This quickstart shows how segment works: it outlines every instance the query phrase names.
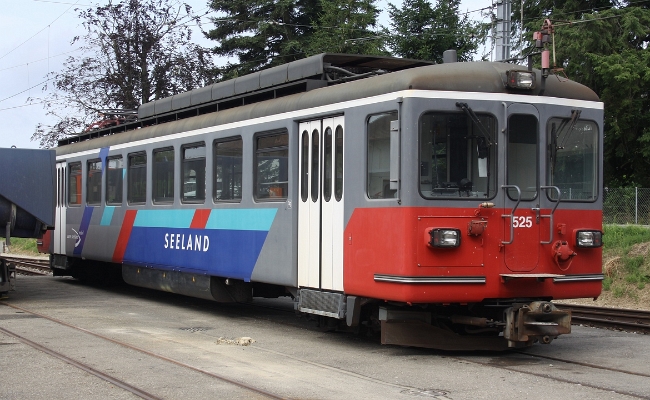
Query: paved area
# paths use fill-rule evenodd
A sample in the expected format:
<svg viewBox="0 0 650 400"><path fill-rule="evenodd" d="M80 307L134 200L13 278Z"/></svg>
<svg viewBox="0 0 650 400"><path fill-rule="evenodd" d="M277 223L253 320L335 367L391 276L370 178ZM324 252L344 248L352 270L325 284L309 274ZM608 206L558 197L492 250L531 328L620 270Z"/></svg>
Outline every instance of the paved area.
<svg viewBox="0 0 650 400"><path fill-rule="evenodd" d="M0 305L0 328L4 328L162 398L259 398L263 396L197 371L201 370L258 388L284 398L315 399L405 399L424 398L451 399L537 399L562 398L583 399L650 398L650 368L646 360L650 354L650 336L581 327L574 327L571 335L561 337L548 346L538 345L524 352L490 353L445 352L380 345L377 341L347 333L324 332L306 317L296 317L288 299L256 301L254 306L239 304L219 304L172 294L125 286L104 288L85 285L68 278L19 276L15 291ZM0 386L0 399L18 399L47 397L51 399L135 398L129 392L27 345L0 331L0 370L5 378ZM87 333L95 333L195 368L189 369ZM83 331L11 307L22 308L89 331ZM255 340L248 346L236 345L237 340L244 337Z"/></svg>

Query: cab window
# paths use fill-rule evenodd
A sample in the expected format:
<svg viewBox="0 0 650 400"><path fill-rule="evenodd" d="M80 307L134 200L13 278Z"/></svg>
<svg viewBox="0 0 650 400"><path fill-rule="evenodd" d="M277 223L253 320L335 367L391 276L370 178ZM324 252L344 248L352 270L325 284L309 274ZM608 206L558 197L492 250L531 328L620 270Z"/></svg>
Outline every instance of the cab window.
<svg viewBox="0 0 650 400"><path fill-rule="evenodd" d="M490 198L496 195L496 146L491 140L496 137L496 118L491 115L477 113L478 121L482 126L478 126L464 113L429 112L422 115L419 121L419 193L425 198Z"/></svg>

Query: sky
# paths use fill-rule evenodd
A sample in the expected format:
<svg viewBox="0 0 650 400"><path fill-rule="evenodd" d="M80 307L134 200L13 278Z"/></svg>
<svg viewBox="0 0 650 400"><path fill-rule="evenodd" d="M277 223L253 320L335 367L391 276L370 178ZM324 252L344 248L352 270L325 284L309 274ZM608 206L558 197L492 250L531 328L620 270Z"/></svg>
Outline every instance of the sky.
<svg viewBox="0 0 650 400"><path fill-rule="evenodd" d="M63 63L67 57L81 55L78 44L71 45L72 38L85 34L75 8L87 8L97 3L106 4L101 0L0 0L0 24L3 28L3 36L0 42L0 117L3 122L0 126L0 149L15 146L19 148L38 148L39 143L30 140L38 123L52 124L56 120L46 115L42 100L46 93L42 90L50 73L61 71ZM477 10L491 5L493 0L462 0L460 10L464 12ZM199 13L207 11L207 0L183 0ZM388 2L399 4L401 0L378 0L379 8L385 10ZM210 46L212 42L197 34L193 37L203 46ZM482 19L480 12L469 12L471 19ZM380 20L381 25L388 25L387 16L384 11ZM210 25L207 19L203 29L209 29Z"/></svg>

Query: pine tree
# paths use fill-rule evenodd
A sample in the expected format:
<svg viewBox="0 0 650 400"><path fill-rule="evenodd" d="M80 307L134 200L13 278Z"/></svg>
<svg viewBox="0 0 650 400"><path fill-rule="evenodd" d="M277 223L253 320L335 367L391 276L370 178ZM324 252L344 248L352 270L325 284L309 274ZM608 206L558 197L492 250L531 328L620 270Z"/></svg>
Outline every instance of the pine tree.
<svg viewBox="0 0 650 400"><path fill-rule="evenodd" d="M321 0L322 11L315 25L315 31L312 38L309 42L308 53L315 54L326 52L355 54L388 55L384 47L384 38L375 31L379 11L372 0Z"/></svg>
<svg viewBox="0 0 650 400"><path fill-rule="evenodd" d="M210 8L226 16L211 19L216 27L208 32L208 37L218 42L213 50L216 55L237 58L238 63L229 63L221 69L222 79L232 78L273 66L304 58L307 44L314 31L312 24L321 9L319 0L212 0Z"/></svg>
<svg viewBox="0 0 650 400"><path fill-rule="evenodd" d="M438 0L434 7L428 0L405 0L400 8L389 3L390 30L385 30L389 47L395 54L402 57L440 62L444 51L451 49L458 50L458 61L470 61L478 46L478 26L469 21L467 16L459 17L458 10L461 0Z"/></svg>

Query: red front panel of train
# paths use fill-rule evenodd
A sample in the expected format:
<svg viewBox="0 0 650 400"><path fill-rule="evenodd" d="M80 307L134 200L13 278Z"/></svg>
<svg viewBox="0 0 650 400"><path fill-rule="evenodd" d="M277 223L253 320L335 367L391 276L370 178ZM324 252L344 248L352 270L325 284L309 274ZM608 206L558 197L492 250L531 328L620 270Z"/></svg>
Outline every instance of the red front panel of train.
<svg viewBox="0 0 650 400"><path fill-rule="evenodd" d="M563 298L597 297L601 290L601 282L597 277L601 272L602 248L580 248L576 245L575 232L582 229L601 230L602 213L598 211L557 210L553 222L553 241L549 244L540 243L550 239L551 229L549 218L536 219L536 214L528 210L522 210L515 215L516 225L511 244L510 229L510 218L502 216L510 211L496 208L395 208L360 208L355 210L345 230L344 261L344 283L346 293L360 296L415 303L464 303L496 298L527 298L538 297L558 299ZM431 229L458 229L460 233L460 246L453 248L439 248L430 246ZM565 277L596 277L572 280ZM541 210L541 215L548 215L551 210Z"/></svg>

